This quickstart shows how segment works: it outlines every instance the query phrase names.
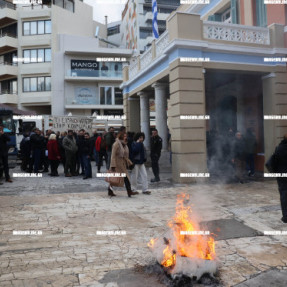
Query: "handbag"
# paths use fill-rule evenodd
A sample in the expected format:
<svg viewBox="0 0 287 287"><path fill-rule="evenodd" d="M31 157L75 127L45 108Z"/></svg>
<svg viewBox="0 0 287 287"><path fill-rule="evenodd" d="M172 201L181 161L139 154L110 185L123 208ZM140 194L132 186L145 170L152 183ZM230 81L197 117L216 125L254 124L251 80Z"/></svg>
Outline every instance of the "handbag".
<svg viewBox="0 0 287 287"><path fill-rule="evenodd" d="M116 186L120 187L123 186L123 178L121 177L111 177L107 176L105 179L105 181L109 183L112 186ZM107 173L116 173L115 171L109 170L108 169Z"/></svg>

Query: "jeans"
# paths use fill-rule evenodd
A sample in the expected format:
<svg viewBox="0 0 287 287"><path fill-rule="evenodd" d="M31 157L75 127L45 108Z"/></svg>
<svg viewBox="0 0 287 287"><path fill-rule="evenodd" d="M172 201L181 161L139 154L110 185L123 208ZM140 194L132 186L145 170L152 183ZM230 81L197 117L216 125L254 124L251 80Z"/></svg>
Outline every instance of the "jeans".
<svg viewBox="0 0 287 287"><path fill-rule="evenodd" d="M85 173L85 177L91 178L92 177L92 173L91 160L90 156L86 155L82 155L82 157L81 158L84 163Z"/></svg>
<svg viewBox="0 0 287 287"><path fill-rule="evenodd" d="M80 169L81 166L81 173L85 174L83 173L85 173L85 168L84 161L83 159L84 155L77 154L77 161L76 166L77 164L76 172L79 173Z"/></svg>
<svg viewBox="0 0 287 287"><path fill-rule="evenodd" d="M135 166L132 172L131 177L132 184L136 190L137 188L137 181L139 175L141 177L142 189L143 192L147 191L148 187L147 174L146 169L144 164L135 164Z"/></svg>
<svg viewBox="0 0 287 287"><path fill-rule="evenodd" d="M96 148L94 148L94 158L96 163L95 166L98 166L99 160L99 152L96 151Z"/></svg>
<svg viewBox="0 0 287 287"><path fill-rule="evenodd" d="M33 157L34 169L34 173L38 173L39 171L39 169L41 161L42 150L40 149L36 149L34 150L33 151Z"/></svg>

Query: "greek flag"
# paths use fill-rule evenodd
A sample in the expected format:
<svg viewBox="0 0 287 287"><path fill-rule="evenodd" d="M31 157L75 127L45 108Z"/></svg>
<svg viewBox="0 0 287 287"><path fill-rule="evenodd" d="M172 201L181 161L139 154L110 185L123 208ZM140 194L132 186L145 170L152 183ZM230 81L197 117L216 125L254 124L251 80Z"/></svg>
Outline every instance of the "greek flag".
<svg viewBox="0 0 287 287"><path fill-rule="evenodd" d="M157 8L157 2L156 0L152 0L152 14L153 12L152 26L154 38L156 38L156 40L159 36L157 20L157 13L158 15Z"/></svg>

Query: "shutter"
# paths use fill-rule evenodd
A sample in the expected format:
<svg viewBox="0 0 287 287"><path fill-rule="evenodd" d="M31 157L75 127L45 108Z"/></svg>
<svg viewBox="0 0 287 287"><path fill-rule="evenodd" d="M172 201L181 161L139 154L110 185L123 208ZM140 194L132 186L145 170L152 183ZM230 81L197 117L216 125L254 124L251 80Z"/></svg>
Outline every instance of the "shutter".
<svg viewBox="0 0 287 287"><path fill-rule="evenodd" d="M257 26L266 27L267 25L267 19L266 4L264 4L264 0L256 0L256 10Z"/></svg>
<svg viewBox="0 0 287 287"><path fill-rule="evenodd" d="M232 22L233 24L237 24L238 23L237 10L237 0L231 0L231 14Z"/></svg>

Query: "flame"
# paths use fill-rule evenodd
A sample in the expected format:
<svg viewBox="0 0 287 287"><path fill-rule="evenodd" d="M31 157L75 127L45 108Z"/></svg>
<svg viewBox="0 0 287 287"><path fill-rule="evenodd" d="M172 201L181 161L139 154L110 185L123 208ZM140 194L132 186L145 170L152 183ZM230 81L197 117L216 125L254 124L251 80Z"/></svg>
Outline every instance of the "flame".
<svg viewBox="0 0 287 287"><path fill-rule="evenodd" d="M194 219L192 221L191 212L192 214L191 207L186 205L186 202L189 201L189 195L184 194L180 194L177 199L176 210L174 217L168 222L168 226L171 228L173 237L165 243L167 245L163 252L163 259L161 264L166 267L173 267L176 263L176 256L180 256L192 258L197 258L207 260L213 260L216 258L215 249L215 243L213 237L204 235L189 235L181 234L181 231L193 232L197 232L201 229ZM152 250L155 246L156 239L151 239L148 245Z"/></svg>

